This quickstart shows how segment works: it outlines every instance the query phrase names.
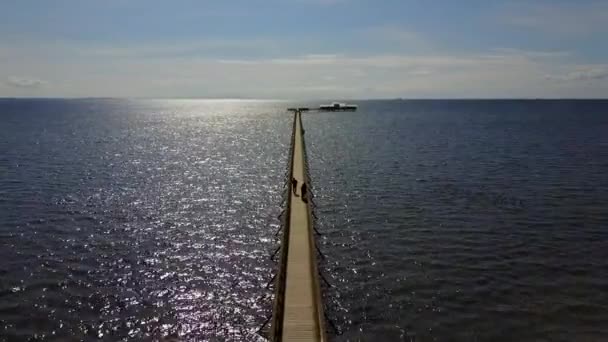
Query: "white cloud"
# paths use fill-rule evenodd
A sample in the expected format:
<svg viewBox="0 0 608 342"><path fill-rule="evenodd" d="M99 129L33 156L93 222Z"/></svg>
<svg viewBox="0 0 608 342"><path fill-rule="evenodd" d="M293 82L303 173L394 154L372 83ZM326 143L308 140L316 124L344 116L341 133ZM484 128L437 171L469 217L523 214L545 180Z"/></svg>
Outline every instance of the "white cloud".
<svg viewBox="0 0 608 342"><path fill-rule="evenodd" d="M493 49L480 53L439 53L435 52L408 54L403 52L368 54L333 53L292 55L276 52L258 58L252 57L235 59L195 53L183 53L199 43L174 44L173 53L162 54L162 46L144 44L129 46L78 45L65 42L54 45L34 44L19 46L0 46L0 80L16 75L36 75L36 78L13 78L11 87L6 82L0 89L0 96L52 96L75 97L98 96L125 97L210 97L225 96L255 98L347 98L400 97L423 98L434 97L594 97L608 95L608 87L601 84L592 88L559 85L565 82L548 82L546 75L564 75L571 71L570 54L566 52L529 51L505 48ZM279 42L269 42L269 46L277 46L277 51L284 50ZM48 82L52 87L41 86Z"/></svg>
<svg viewBox="0 0 608 342"><path fill-rule="evenodd" d="M13 87L22 88L37 88L46 85L47 83L46 81L34 78L26 77L22 77L10 76L5 83L9 86Z"/></svg>
<svg viewBox="0 0 608 342"><path fill-rule="evenodd" d="M260 38L252 39L202 39L194 41L162 41L151 43L102 43L65 41L44 41L40 42L20 41L11 44L3 43L0 35L0 61L18 58L33 58L41 54L48 58L58 58L63 60L84 59L122 59L137 58L141 59L154 58L173 58L182 57L186 58L195 57L221 55L253 55L257 53L270 54L281 52L282 47L278 42L271 39Z"/></svg>
<svg viewBox="0 0 608 342"><path fill-rule="evenodd" d="M513 48L495 48L491 50L501 55L516 55L523 56L531 58L560 58L572 56L572 51L542 51L528 50Z"/></svg>
<svg viewBox="0 0 608 342"><path fill-rule="evenodd" d="M248 40L205 40L194 42L177 42L138 45L108 46L97 48L86 48L79 51L86 55L92 55L100 57L135 57L144 58L170 56L198 56L216 52L222 53L245 52L250 52L253 50L263 50L268 52L279 47L272 40L263 39L252 39Z"/></svg>
<svg viewBox="0 0 608 342"><path fill-rule="evenodd" d="M433 73L432 70L426 69L414 69L409 72L412 75L417 76L421 76L430 75Z"/></svg>
<svg viewBox="0 0 608 342"><path fill-rule="evenodd" d="M563 74L546 75L547 80L570 82L577 81L590 81L608 79L608 66L604 65L600 65L598 66L580 66L571 71L567 72Z"/></svg>

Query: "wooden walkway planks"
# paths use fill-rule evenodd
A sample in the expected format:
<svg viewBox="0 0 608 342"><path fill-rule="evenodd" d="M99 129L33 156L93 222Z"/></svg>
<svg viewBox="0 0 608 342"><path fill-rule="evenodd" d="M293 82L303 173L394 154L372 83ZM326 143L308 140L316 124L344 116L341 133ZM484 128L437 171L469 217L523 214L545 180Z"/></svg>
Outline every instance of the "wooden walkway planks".
<svg viewBox="0 0 608 342"><path fill-rule="evenodd" d="M298 181L297 196L292 192L289 216L289 227L286 231L289 235L284 241L288 241L286 262L284 292L282 312L282 335L273 337L275 341L326 341L323 310L321 302L321 298L314 237L310 220L310 204L303 201L301 195L301 186L306 179L303 132L301 125L300 111L296 111L293 155L291 176Z"/></svg>

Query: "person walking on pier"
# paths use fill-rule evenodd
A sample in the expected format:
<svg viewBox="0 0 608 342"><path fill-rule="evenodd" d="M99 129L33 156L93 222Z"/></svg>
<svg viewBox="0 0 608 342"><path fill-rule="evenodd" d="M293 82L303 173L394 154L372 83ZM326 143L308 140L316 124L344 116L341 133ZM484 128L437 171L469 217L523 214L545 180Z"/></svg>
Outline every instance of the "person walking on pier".
<svg viewBox="0 0 608 342"><path fill-rule="evenodd" d="M301 188L301 193L302 201L306 203L307 203L307 186L305 182L303 182Z"/></svg>
<svg viewBox="0 0 608 342"><path fill-rule="evenodd" d="M298 183L296 179L294 178L292 178L292 189L294 196L298 197L297 192L297 183Z"/></svg>

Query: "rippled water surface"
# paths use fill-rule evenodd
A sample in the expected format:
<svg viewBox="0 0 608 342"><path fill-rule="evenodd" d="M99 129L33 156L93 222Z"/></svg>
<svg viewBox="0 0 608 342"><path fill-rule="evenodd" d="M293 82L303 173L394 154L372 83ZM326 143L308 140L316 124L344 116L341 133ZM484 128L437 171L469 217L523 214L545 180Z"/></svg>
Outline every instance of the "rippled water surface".
<svg viewBox="0 0 608 342"><path fill-rule="evenodd" d="M321 268L332 287L324 289L328 316L341 335L330 334L337 341L607 340L608 331L608 101L364 101L356 113L307 113L304 118L322 252L326 256ZM276 266L268 259L274 248L291 124L285 102L165 100L0 100L0 340L140 340L161 339L251 341L263 340L256 332L270 313L272 300L266 286Z"/></svg>
<svg viewBox="0 0 608 342"><path fill-rule="evenodd" d="M570 340L605 341L608 336L608 102L543 101L451 101L394 102L362 102L360 111L350 114L337 113L307 116L305 122L313 178L315 182L321 230L325 232L323 249L327 255L326 271L332 274L337 285L330 290L332 315L345 332L338 340L414 340L511 341Z"/></svg>
<svg viewBox="0 0 608 342"><path fill-rule="evenodd" d="M194 101L119 101L115 100L37 101L3 101L0 106L2 116L1 243L0 335L20 340L33 336L62 339L68 336L99 337L109 340L171 336L179 336L184 339L218 337L222 339L256 340L256 332L270 310L270 301L264 288L275 266L268 260L278 222L281 183L286 163L284 152L288 147L290 121L283 113L284 105L252 102Z"/></svg>

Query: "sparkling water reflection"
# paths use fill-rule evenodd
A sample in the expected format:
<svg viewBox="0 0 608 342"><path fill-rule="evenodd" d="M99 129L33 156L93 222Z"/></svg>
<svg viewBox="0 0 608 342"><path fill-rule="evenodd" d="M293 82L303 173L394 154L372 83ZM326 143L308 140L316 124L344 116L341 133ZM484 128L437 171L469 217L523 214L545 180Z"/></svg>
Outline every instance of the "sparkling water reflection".
<svg viewBox="0 0 608 342"><path fill-rule="evenodd" d="M333 285L324 292L329 316L343 334L336 341L463 340L606 340L608 313L608 243L606 203L608 199L608 102L596 101L367 101L354 113L306 113L304 120L323 254L322 271ZM284 111L289 104L251 101L4 100L0 105L0 340L200 340L261 341L256 331L271 312L271 293L266 287L276 266L268 259L274 247L291 119Z"/></svg>
<svg viewBox="0 0 608 342"><path fill-rule="evenodd" d="M75 100L61 101L3 102L3 148L6 152L3 163L8 169L2 184L2 291L0 295L1 335L13 339L57 339L95 337L109 340L178 337L187 340L193 338L220 338L224 340L260 340L256 332L269 312L271 300L265 286L275 269L268 259L278 221L280 194L290 125L282 104L243 102Z"/></svg>

